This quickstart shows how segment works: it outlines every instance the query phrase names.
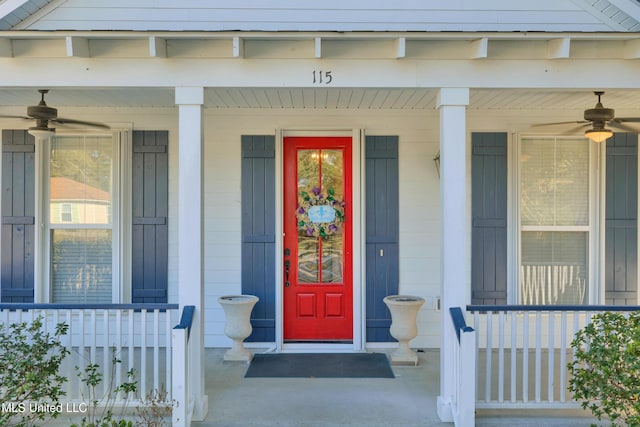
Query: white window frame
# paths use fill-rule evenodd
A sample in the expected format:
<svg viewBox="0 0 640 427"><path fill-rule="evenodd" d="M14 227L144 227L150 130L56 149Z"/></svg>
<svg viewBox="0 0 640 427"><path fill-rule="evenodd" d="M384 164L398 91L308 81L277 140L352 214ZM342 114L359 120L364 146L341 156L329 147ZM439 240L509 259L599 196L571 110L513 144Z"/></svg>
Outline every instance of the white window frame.
<svg viewBox="0 0 640 427"><path fill-rule="evenodd" d="M131 155L131 129L127 127L107 132L60 132L60 136L110 136L113 141L113 154L114 164L112 188L112 221L111 225L112 235L112 303L131 303L131 258L130 254L131 228ZM51 235L49 193L50 158L52 137L36 143L36 217L35 245L36 249L34 301L40 303L50 303L52 298L51 269ZM55 224L55 229L76 228L63 224ZM96 228L101 229L105 227L88 225L86 229Z"/></svg>
<svg viewBox="0 0 640 427"><path fill-rule="evenodd" d="M606 147L605 143L595 143L587 140L589 145L589 226L581 226L550 227L544 226L521 226L521 197L520 185L521 179L520 160L522 145L526 139L538 138L573 139L580 138L582 135L565 135L524 133L511 135L510 146L514 148L508 162L509 177L508 186L508 223L512 224L508 228L508 279L507 300L509 304L519 304L521 300L520 271L521 261L521 235L522 231L581 231L586 231L588 235L588 295L587 304L598 304L604 301L604 234L605 194L604 171Z"/></svg>

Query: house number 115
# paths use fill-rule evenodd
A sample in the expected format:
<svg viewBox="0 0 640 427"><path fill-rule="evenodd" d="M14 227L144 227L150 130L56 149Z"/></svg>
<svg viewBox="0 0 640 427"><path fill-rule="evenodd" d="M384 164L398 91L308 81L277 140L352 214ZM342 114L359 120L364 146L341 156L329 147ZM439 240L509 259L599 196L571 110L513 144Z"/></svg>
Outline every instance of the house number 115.
<svg viewBox="0 0 640 427"><path fill-rule="evenodd" d="M323 84L327 85L331 84L333 78L332 75L332 71L313 70L312 75L313 73L313 84Z"/></svg>

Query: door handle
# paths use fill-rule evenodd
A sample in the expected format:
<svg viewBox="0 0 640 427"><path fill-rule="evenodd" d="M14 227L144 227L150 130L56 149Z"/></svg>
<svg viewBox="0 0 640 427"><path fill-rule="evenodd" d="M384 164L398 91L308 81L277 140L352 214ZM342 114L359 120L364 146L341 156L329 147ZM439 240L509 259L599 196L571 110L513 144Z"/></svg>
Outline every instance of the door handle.
<svg viewBox="0 0 640 427"><path fill-rule="evenodd" d="M285 287L289 287L290 286L289 277L290 262L291 261L287 260L285 262Z"/></svg>

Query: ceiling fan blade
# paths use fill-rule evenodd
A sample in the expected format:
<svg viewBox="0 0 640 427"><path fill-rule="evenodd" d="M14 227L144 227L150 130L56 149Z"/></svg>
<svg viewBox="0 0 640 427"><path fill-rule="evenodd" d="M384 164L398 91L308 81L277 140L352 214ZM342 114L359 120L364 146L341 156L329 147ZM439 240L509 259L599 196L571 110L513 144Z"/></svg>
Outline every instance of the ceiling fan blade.
<svg viewBox="0 0 640 427"><path fill-rule="evenodd" d="M631 117L627 118L615 118L610 122L619 122L617 123L624 122L640 122L640 117Z"/></svg>
<svg viewBox="0 0 640 427"><path fill-rule="evenodd" d="M585 123L581 125L568 130L563 132L565 134L574 134L578 132L579 131L581 131L586 128L591 126L591 124L589 123Z"/></svg>
<svg viewBox="0 0 640 427"><path fill-rule="evenodd" d="M63 125L69 125L67 124L76 125L80 125L110 129L108 125L102 123L85 121L72 119L57 117L57 118L49 120L53 123Z"/></svg>
<svg viewBox="0 0 640 427"><path fill-rule="evenodd" d="M640 133L640 130L636 129L633 128L633 127L622 124L616 121L610 121L608 124L610 127L623 130L628 132L635 133Z"/></svg>
<svg viewBox="0 0 640 427"><path fill-rule="evenodd" d="M0 114L0 117L3 118L15 118L28 120L32 120L32 118L27 116L8 115L4 115Z"/></svg>
<svg viewBox="0 0 640 427"><path fill-rule="evenodd" d="M572 121L560 122L550 123L534 124L530 126L532 127L554 126L556 125L575 124L588 124L591 122L583 120L581 121Z"/></svg>

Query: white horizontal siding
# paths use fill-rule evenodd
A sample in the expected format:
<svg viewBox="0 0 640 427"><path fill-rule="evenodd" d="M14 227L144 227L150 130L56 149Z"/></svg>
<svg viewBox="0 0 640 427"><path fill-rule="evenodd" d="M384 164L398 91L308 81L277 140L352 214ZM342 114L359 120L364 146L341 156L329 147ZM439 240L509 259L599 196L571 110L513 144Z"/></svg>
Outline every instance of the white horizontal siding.
<svg viewBox="0 0 640 427"><path fill-rule="evenodd" d="M371 135L399 135L400 139L400 292L419 295L432 302L439 294L439 234L438 179L432 159L437 151L437 111L406 112L382 111L367 113L362 111L288 110L285 114L281 111L234 109L232 110L206 110L205 208L206 224L205 252L206 258L205 287L206 299L205 322L206 346L230 345L223 333L224 316L217 300L220 295L240 292L241 232L240 209L240 138L242 134L274 134L275 129L299 129L304 128L327 129L363 128ZM430 307L425 307L419 336L413 344L424 347L438 347L439 315ZM421 213L423 218L417 218L415 212Z"/></svg>
<svg viewBox="0 0 640 427"><path fill-rule="evenodd" d="M21 28L41 30L73 29L78 30L187 30L210 31L234 30L281 31L606 31L613 30L607 23L603 23L602 15L591 13L571 0L514 1L504 0L483 1L443 0L426 2L418 0L405 1L399 4L382 0L345 2L340 0L333 0L320 3L280 0L267 3L251 0L239 0L224 6L219 2L196 0L178 2L142 0L134 1L119 1L99 0L88 2L81 0L69 0L33 22L26 21Z"/></svg>
<svg viewBox="0 0 640 427"><path fill-rule="evenodd" d="M229 341L223 334L224 314L217 301L218 296L240 293L241 289L240 138L242 134L274 134L276 129L340 129L361 128L371 135L398 135L400 163L400 292L424 297L427 301L419 313L419 335L411 344L418 347L439 347L440 313L434 310L434 301L440 294L440 209L439 182L433 159L439 148L439 115L437 110L339 110L331 109L263 110L241 109L205 109L205 277L205 346L229 346ZM86 120L113 123L130 122L136 130L169 130L170 140L169 284L169 302L177 302L177 261L179 256L190 256L177 253L177 229L176 224L178 200L177 187L177 112L173 109L147 108L68 108L64 110L66 116ZM584 107L579 103L574 109L544 111L519 109L507 100L500 109L500 103L486 102L479 108L467 110L468 131L491 131L532 132L528 124L580 119ZM25 124L2 119L0 128L15 128ZM623 115L638 116L638 110L620 111ZM606 105L617 106L613 96ZM538 132L552 132L546 128ZM22 110L9 112L16 115Z"/></svg>
<svg viewBox="0 0 640 427"><path fill-rule="evenodd" d="M420 296L426 300L418 318L418 337L412 341L412 346L427 347L439 347L440 328L439 313L434 311L434 301L440 294L440 225L439 180L433 159L439 149L438 111L416 113L417 122L394 125L399 128L390 134L400 134L399 154L400 202L399 222L400 284L399 293Z"/></svg>
<svg viewBox="0 0 640 427"><path fill-rule="evenodd" d="M241 274L240 137L244 134L274 134L276 129L332 129L361 128L371 135L398 135L400 163L400 293L422 296L427 301L419 313L419 335L412 343L415 347L439 347L440 313L434 310L434 302L440 295L440 225L439 182L433 159L439 148L439 119L437 110L430 108L426 110L335 110L315 109L303 110L205 109L205 276L205 346L227 346L231 343L224 335L224 314L217 301L218 296L241 293ZM171 109L144 109L80 108L67 107L64 114L79 119L110 122L132 122L135 129L169 129L170 135L169 289L169 302L177 302L177 263L178 259L176 222L178 201L177 186L177 113ZM487 110L469 109L468 114L469 131L510 131L531 132L528 124L576 119L582 113L581 109L558 112L495 109Z"/></svg>

